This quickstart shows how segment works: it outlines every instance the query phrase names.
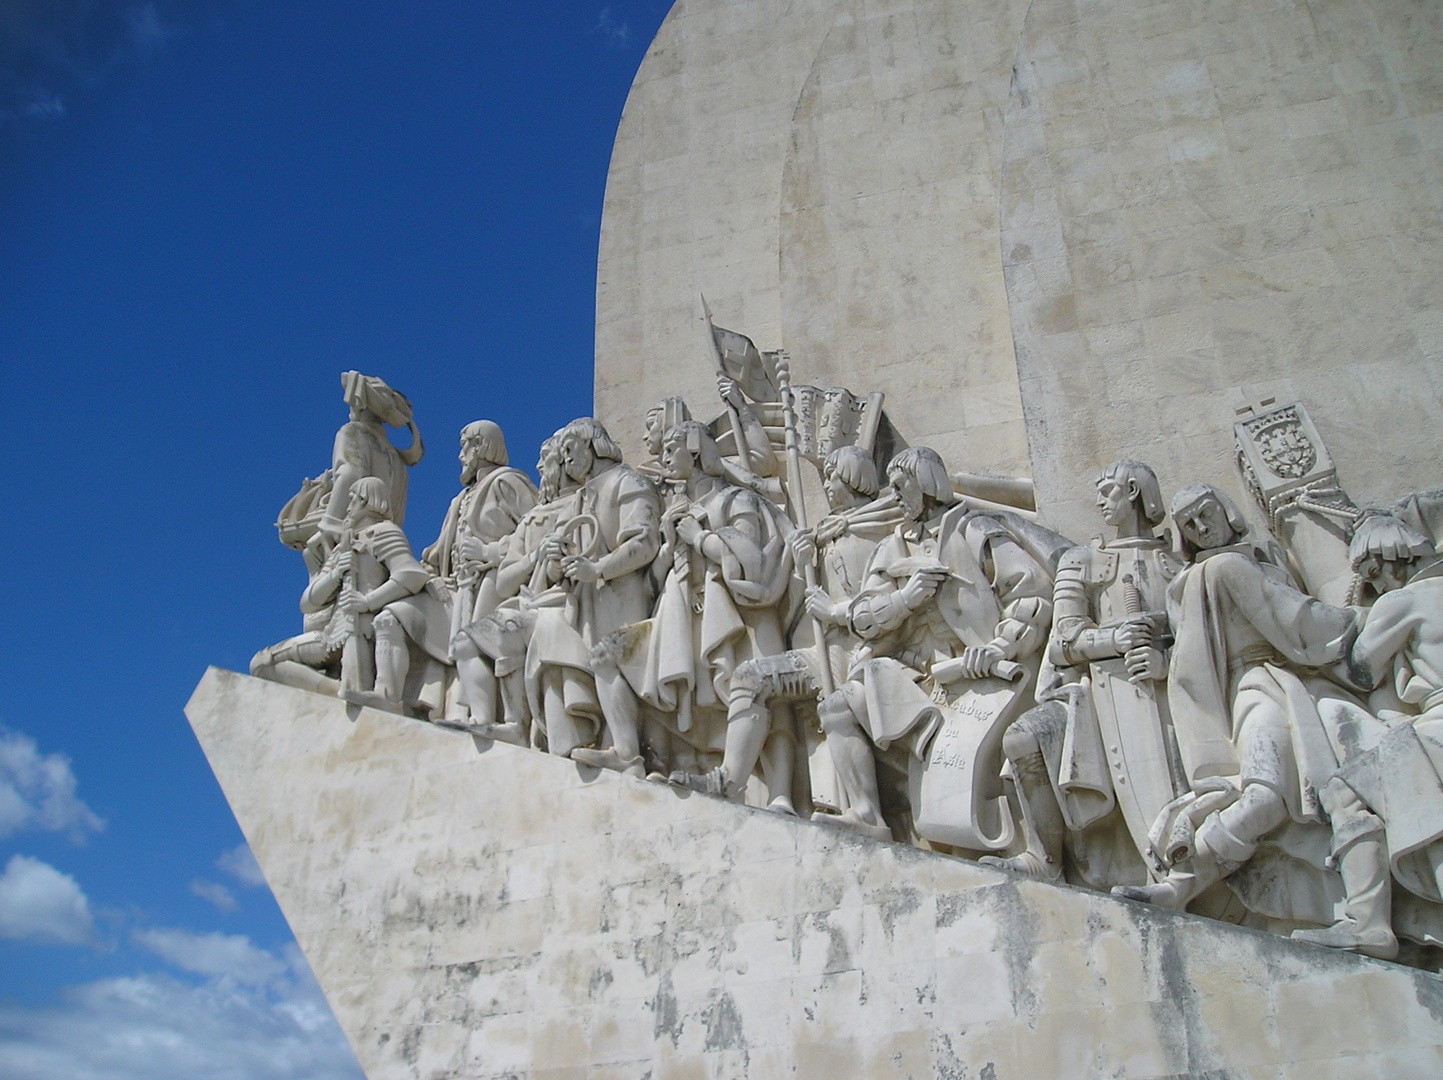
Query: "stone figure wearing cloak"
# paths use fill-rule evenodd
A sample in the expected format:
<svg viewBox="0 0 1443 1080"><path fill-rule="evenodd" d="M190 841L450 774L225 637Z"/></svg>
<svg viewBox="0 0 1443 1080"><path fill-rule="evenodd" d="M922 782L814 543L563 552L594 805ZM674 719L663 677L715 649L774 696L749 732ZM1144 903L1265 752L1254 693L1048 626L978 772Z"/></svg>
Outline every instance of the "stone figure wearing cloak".
<svg viewBox="0 0 1443 1080"><path fill-rule="evenodd" d="M1206 484L1195 484L1178 493L1170 509L1189 563L1168 588L1168 614L1176 638L1169 665L1168 698L1180 755L1193 796L1181 799L1153 826L1161 860L1172 869L1157 884L1114 887L1115 894L1181 910L1223 877L1248 909L1270 918L1330 925L1342 883L1322 871L1329 836L1336 828L1321 793L1348 752L1376 722L1352 695L1321 676L1325 670L1339 679L1358 629L1355 611L1330 606L1295 589L1284 572L1264 562L1247 541L1247 525L1228 497ZM1238 874L1266 840L1283 851L1267 874Z"/></svg>
<svg viewBox="0 0 1443 1080"><path fill-rule="evenodd" d="M542 724L549 752L565 757L595 741L601 730L602 708L592 662L592 648L614 630L648 618L654 593L648 570L660 546L660 505L652 482L622 462L622 454L599 421L589 417L572 421L561 433L559 452L563 473L578 487L562 500L555 531L542 542L538 559L559 566L561 576L558 605L537 608L525 661L526 685L532 716Z"/></svg>
<svg viewBox="0 0 1443 1080"><path fill-rule="evenodd" d="M349 371L342 374L343 397L350 410L350 420L337 431L333 447L330 496L314 540L324 555L340 535L352 485L363 477L379 478L396 525L404 525L408 482L408 468L420 462L425 450L407 399L379 378ZM409 428L412 442L402 451L392 445L384 429L388 426Z"/></svg>
<svg viewBox="0 0 1443 1080"><path fill-rule="evenodd" d="M563 477L559 453L560 431L542 442L536 471L541 479L539 502L528 510L507 539L492 579L495 599L491 609L458 629L450 642L462 695L470 714L461 726L481 736L526 746L531 738L531 719L523 673L526 652L537 608L564 603L564 591L557 583L561 577L559 561L542 558L542 545L553 533L562 510L562 496L575 488ZM501 707L499 722L494 706L499 692Z"/></svg>
<svg viewBox="0 0 1443 1080"><path fill-rule="evenodd" d="M1393 932L1420 940L1437 936L1443 880L1443 561L1437 558L1432 542L1406 521L1391 514L1372 514L1359 523L1350 545L1350 561L1359 580L1378 594L1351 649L1350 671L1363 686L1380 688L1369 701L1385 724L1371 745L1357 748L1321 792L1334 820L1332 859L1343 877L1345 904L1338 922L1324 929L1294 931L1294 939L1386 957L1396 950ZM1390 886L1395 879L1406 891L1402 904L1391 903ZM1411 896L1429 903L1408 903Z"/></svg>
<svg viewBox="0 0 1443 1080"><path fill-rule="evenodd" d="M378 693L399 695L376 703L398 709L404 696L407 704L420 703L434 718L444 713L453 659L450 645L457 631L492 612L501 600L496 585L497 568L520 519L537 503L538 493L526 474L509 466L503 433L497 424L482 419L462 428L460 454L462 491L451 501L437 541L425 550L421 561L434 576L425 590L387 606L375 619ZM494 696L466 704L478 724L494 723L496 712ZM421 687L408 694L400 694L412 669L419 669ZM457 699L449 708L453 718L459 719L462 703Z"/></svg>
<svg viewBox="0 0 1443 1080"><path fill-rule="evenodd" d="M1033 680L1051 614L1051 579L996 519L955 504L950 478L938 454L922 446L903 450L889 465L888 480L905 520L877 549L868 564L862 589L848 607L849 626L867 644L858 651L847 681L821 703L818 713L849 807L832 821L884 840L893 835L882 817L873 749L900 744L923 761L950 705L974 683L1019 661L1029 664Z"/></svg>
<svg viewBox="0 0 1443 1080"><path fill-rule="evenodd" d="M1062 879L1064 835L1076 877L1092 889L1148 881L1149 830L1163 808L1186 789L1165 695L1165 651L1170 635L1166 614L1166 590L1183 565L1170 549L1170 538L1153 534L1167 514L1154 472L1141 462L1125 460L1110 465L1097 480L1097 505L1106 523L1118 531L1115 539L1072 548L1060 559L1053 590L1053 627L1037 690L1039 705L1014 721L1002 742L1021 798L1026 851L1010 859L982 859L1050 882Z"/></svg>
<svg viewBox="0 0 1443 1080"><path fill-rule="evenodd" d="M667 432L661 461L663 476L673 490L663 513L663 542L656 561L663 580L653 617L614 635L597 651L598 679L607 681L606 717L614 748L608 752L578 751L574 757L610 767L639 767L639 762L620 756L638 743L638 697L646 703L676 737L702 750L724 749L722 773L729 778L720 793L738 796L759 760L763 760L771 805L790 811L795 739L789 708L730 710L735 671L750 660L784 653L783 610L791 581L790 522L772 502L749 489L728 483L717 445L704 425L689 420Z"/></svg>

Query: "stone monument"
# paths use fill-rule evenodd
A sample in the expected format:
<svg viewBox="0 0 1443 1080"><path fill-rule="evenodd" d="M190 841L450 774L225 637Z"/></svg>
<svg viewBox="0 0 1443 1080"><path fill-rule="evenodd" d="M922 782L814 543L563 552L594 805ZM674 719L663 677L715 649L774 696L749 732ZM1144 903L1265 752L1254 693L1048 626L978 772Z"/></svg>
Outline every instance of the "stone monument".
<svg viewBox="0 0 1443 1080"><path fill-rule="evenodd" d="M918 1077L1435 1076L1443 1072L1443 525L1440 322L1443 18L1384 0L1186 2L678 0L637 74L612 155L598 271L596 417L567 419L539 453L539 489L508 463L503 433L484 420L461 431L462 489L419 560L404 533L405 474L422 453L409 402L378 379L350 372L332 467L287 503L277 527L308 565L301 635L258 652L249 677L211 670L186 709L229 802L369 1077ZM383 425L411 426L411 450L391 449Z"/></svg>

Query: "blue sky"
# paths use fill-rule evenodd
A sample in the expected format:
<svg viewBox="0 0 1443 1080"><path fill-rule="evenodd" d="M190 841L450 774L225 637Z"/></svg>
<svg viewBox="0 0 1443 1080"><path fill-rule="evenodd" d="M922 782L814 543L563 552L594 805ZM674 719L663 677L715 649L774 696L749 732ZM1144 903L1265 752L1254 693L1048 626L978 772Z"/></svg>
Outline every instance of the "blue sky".
<svg viewBox="0 0 1443 1080"><path fill-rule="evenodd" d="M195 0L10 0L0 4L0 391L16 461L2 490L11 502L0 544L10 575L0 651L0 1074L8 1078L343 1077L358 1075L180 710L207 663L243 670L253 651L297 631L302 561L277 542L271 522L302 479L326 467L334 429L344 420L338 373L353 368L382 376L411 399L429 451L414 471L406 527L417 550L432 540L456 484L455 440L462 424L485 415L503 424L515 462L531 466L541 437L590 407L596 249L607 161L628 85L669 1L592 2Z"/></svg>

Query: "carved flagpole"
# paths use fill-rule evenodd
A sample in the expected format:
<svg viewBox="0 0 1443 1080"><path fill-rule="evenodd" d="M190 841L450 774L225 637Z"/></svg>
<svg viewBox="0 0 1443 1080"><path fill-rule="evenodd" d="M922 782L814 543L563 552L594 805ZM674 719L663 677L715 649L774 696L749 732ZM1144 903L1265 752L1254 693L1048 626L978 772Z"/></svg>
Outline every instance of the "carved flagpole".
<svg viewBox="0 0 1443 1080"><path fill-rule="evenodd" d="M804 531L808 526L802 486L799 441L789 367L789 357L784 350L777 354L776 368L778 385L782 402L787 464L787 493L794 523ZM820 656L819 684L824 698L834 691L826 629L821 620L813 615L812 622ZM805 585L808 591L818 586L816 568L810 561L802 568Z"/></svg>
<svg viewBox="0 0 1443 1080"><path fill-rule="evenodd" d="M704 333L707 344L716 372L720 375L728 375L720 348L717 343L714 325L709 307L703 294L698 292L698 321ZM738 410L729 401L725 403L730 419L739 463L750 472L752 464L743 426Z"/></svg>

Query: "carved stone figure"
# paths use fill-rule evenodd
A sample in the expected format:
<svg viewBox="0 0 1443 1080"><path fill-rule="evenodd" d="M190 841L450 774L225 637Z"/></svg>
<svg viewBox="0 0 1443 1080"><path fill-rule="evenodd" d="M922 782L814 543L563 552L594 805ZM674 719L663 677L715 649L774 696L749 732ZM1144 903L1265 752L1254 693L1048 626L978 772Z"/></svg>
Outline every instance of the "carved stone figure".
<svg viewBox="0 0 1443 1080"><path fill-rule="evenodd" d="M1153 533L1166 513L1155 474L1140 462L1125 460L1110 465L1097 480L1097 505L1105 522L1116 530L1116 539L1070 550L1060 561L1053 592L1053 628L1037 691L1039 705L1012 723L1003 740L1022 806L1026 850L1011 859L983 859L1044 880L1059 881L1063 875L1063 836L1069 837L1076 878L1093 888L1146 881L1150 828L1165 806L1185 790L1164 685L1169 634L1165 591L1183 565L1169 550L1170 540Z"/></svg>
<svg viewBox="0 0 1443 1080"><path fill-rule="evenodd" d="M563 500L555 529L541 544L537 560L559 571L564 603L537 610L526 659L527 687L535 720L542 722L549 752L564 756L595 741L602 723L602 704L597 695L610 689L593 675L592 648L610 633L650 615L653 592L648 570L658 550L660 507L653 485L634 469L622 463L622 454L598 420L584 418L573 421L560 433L559 454L563 472L578 488ZM629 761L639 756L639 747L614 745L615 752Z"/></svg>
<svg viewBox="0 0 1443 1080"><path fill-rule="evenodd" d="M542 443L537 468L541 483L538 502L526 512L508 538L492 579L496 603L457 631L451 641L462 697L470 709L464 727L486 737L525 746L530 739L531 719L524 678L524 663L537 608L565 598L554 596L560 587L547 587L560 578L560 567L541 557L542 543L552 534L562 510L560 496L575 487L563 475L560 457L560 431ZM495 705L499 691L502 713L498 723Z"/></svg>
<svg viewBox="0 0 1443 1080"><path fill-rule="evenodd" d="M1179 801L1153 829L1157 836L1167 824L1164 858L1172 870L1155 885L1114 887L1115 894L1179 909L1254 858L1265 837L1287 847L1291 830L1303 850L1305 832L1341 828L1321 794L1360 728L1372 720L1344 690L1320 677L1323 668L1339 672L1357 631L1355 612L1327 605L1296 590L1284 572L1265 563L1247 541L1247 527L1236 507L1219 490L1197 483L1178 493L1170 508L1185 554L1192 560L1168 588L1168 613L1176 637L1169 668L1168 694L1180 755L1194 796ZM1267 916L1330 924L1334 897L1294 883L1286 890L1274 881L1256 895L1240 892L1245 905ZM1280 909L1260 898L1270 890Z"/></svg>
<svg viewBox="0 0 1443 1080"><path fill-rule="evenodd" d="M509 466L503 434L494 422L482 420L467 425L460 434L461 491L450 504L437 541L424 551L422 562L434 576L425 589L387 606L375 618L377 686L397 693L417 667L421 687L405 695L406 703L420 703L434 719L445 709L448 672L453 663L451 642L460 627L479 621L495 609L501 598L496 587L496 571L520 519L534 506L539 496L527 475ZM495 722L495 699L486 697L467 703L478 724ZM384 699L393 709L402 706L402 697ZM452 714L460 713L457 701Z"/></svg>
<svg viewBox="0 0 1443 1080"><path fill-rule="evenodd" d="M641 762L625 758L625 751L638 743L638 696L667 718L666 725L687 742L706 749L724 743L724 760L712 779L716 794L738 795L767 747L766 768L771 805L790 810L795 741L789 708L757 702L757 687L735 676L748 661L785 652L781 608L790 586L791 556L786 541L791 525L771 500L729 482L715 441L703 425L689 420L666 433L661 471L673 490L663 513L663 542L657 559L664 576L654 617L619 634L597 650L598 680L611 690L604 699L613 748L607 751L577 750L572 756L594 764L638 768Z"/></svg>
<svg viewBox="0 0 1443 1080"><path fill-rule="evenodd" d="M341 377L345 402L350 410L350 419L338 431L334 441L331 472L331 492L314 541L325 552L340 535L351 488L360 478L373 477L380 479L394 523L404 525L408 482L407 469L421 461L425 448L413 418L409 401L379 378L348 370ZM411 431L411 442L405 450L397 450L385 434L385 426L406 427Z"/></svg>
<svg viewBox="0 0 1443 1080"><path fill-rule="evenodd" d="M1443 901L1443 720L1443 566L1429 540L1394 515L1376 514L1365 517L1354 534L1351 549L1353 569L1378 595L1350 652L1351 673L1365 686L1383 689L1370 703L1389 723L1373 744L1352 755L1320 792L1333 820L1332 860L1342 875L1346 898L1340 920L1325 929L1294 931L1294 939L1389 958L1397 952L1392 916L1391 882L1396 879L1410 894L1435 904Z"/></svg>
<svg viewBox="0 0 1443 1080"><path fill-rule="evenodd" d="M882 816L873 747L904 746L919 763L927 761L932 744L964 695L986 680L994 680L988 688L1010 700L991 716L988 730L964 749L970 757L994 755L1007 717L1012 690L995 677L1021 674L1017 661L1030 661L1033 674L1051 613L1051 582L1044 570L995 519L955 506L950 479L940 457L928 448L905 449L890 463L887 479L905 520L879 547L869 562L862 590L848 607L849 626L867 645L858 653L848 680L820 704L820 718L849 806L834 821L880 839L892 836ZM996 814L1001 787L993 776L988 807ZM983 764L977 778L985 785L989 764ZM926 809L913 805L914 819Z"/></svg>

